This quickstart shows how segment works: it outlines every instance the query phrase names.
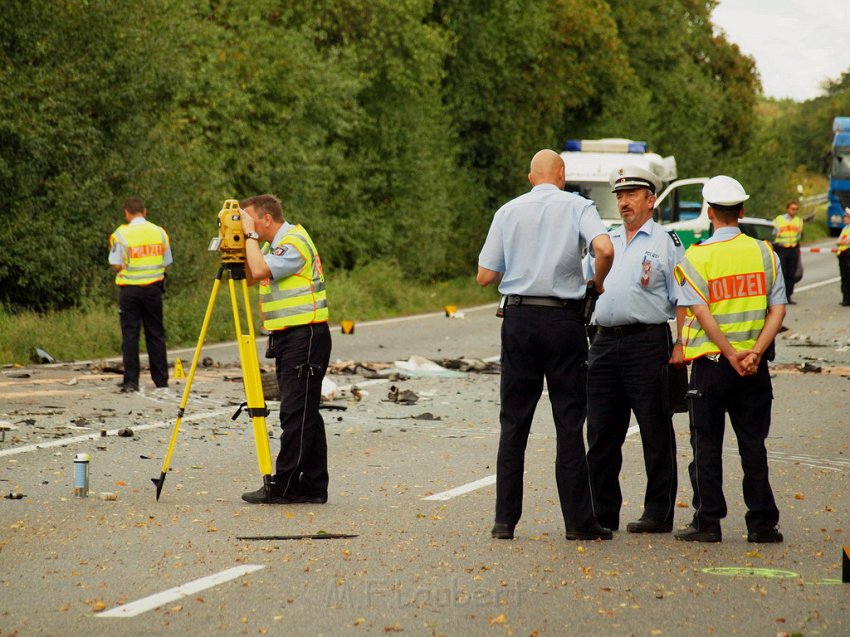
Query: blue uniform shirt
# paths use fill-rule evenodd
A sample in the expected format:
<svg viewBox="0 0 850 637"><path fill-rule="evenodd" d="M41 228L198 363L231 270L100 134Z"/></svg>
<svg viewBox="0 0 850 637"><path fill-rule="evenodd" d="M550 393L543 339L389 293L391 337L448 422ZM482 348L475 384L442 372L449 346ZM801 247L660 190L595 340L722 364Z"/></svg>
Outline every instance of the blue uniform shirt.
<svg viewBox="0 0 850 637"><path fill-rule="evenodd" d="M563 191L551 184L539 184L527 193L508 202L495 213L487 238L479 256L479 266L497 272L504 273L498 288L500 293L531 296L547 296L565 299L580 299L585 295L586 281L582 273L581 258L585 246L589 246L594 238L605 233L606 229L593 202L576 194Z"/></svg>
<svg viewBox="0 0 850 637"><path fill-rule="evenodd" d="M768 296L768 306L786 304L786 290L780 262L776 258L776 278ZM705 301L701 297L685 279L679 290L679 299L678 303L680 306L705 305ZM701 242L701 246L717 242L731 239L741 233L738 227L725 226L716 230L709 238Z"/></svg>
<svg viewBox="0 0 850 637"><path fill-rule="evenodd" d="M272 274L272 279L278 280L297 273L303 268L305 261L299 252L289 244L273 250L271 246L276 246L287 232L295 226L285 221L276 234L271 244L264 245L264 249L263 257Z"/></svg>
<svg viewBox="0 0 850 637"><path fill-rule="evenodd" d="M673 275L674 269L684 255L684 246L677 244L664 228L649 218L627 244L625 226L619 226L609 232L615 251L614 263L604 283L605 292L598 299L595 313L597 325L611 327L634 323L653 324L662 324L674 318L678 295L678 286ZM588 278L592 278L594 271L593 262L586 258L585 265Z"/></svg>

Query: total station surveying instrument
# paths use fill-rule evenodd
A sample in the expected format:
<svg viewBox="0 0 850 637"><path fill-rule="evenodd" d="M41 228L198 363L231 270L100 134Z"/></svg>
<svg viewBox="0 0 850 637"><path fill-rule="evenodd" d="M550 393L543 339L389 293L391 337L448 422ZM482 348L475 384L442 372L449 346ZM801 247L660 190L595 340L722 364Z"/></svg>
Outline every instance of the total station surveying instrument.
<svg viewBox="0 0 850 637"><path fill-rule="evenodd" d="M241 221L242 211L237 200L226 200L218 215L219 236L212 239L208 250L221 253L221 262L212 289L175 423L159 478L152 478L156 491L156 500L160 497L188 400L190 392L222 277L227 273L233 318L236 334L246 402L241 404L233 417L234 421L246 406L252 422L257 457L266 496L270 501L272 481L272 469L269 442L265 419L269 412L265 404L256 345L254 327L245 272L246 253ZM235 281L241 281L242 297L247 324L248 334L242 332Z"/></svg>

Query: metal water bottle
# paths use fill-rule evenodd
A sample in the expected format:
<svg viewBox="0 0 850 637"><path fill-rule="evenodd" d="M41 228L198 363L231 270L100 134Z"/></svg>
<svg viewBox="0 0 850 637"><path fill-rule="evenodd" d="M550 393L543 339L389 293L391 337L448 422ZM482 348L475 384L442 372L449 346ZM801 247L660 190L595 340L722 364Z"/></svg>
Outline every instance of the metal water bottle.
<svg viewBox="0 0 850 637"><path fill-rule="evenodd" d="M74 459L74 495L77 497L87 497L89 490L89 474L90 458L89 454L83 453L78 453Z"/></svg>

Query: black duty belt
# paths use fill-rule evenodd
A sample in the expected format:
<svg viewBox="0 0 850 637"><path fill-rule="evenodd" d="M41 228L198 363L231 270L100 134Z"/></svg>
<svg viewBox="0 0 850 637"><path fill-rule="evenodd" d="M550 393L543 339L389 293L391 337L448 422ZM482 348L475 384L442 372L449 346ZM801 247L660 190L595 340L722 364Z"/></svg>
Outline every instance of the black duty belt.
<svg viewBox="0 0 850 637"><path fill-rule="evenodd" d="M581 310L582 299L562 299L555 297L529 296L512 295L506 295L505 300L505 306L531 306L561 308L576 310Z"/></svg>
<svg viewBox="0 0 850 637"><path fill-rule="evenodd" d="M637 323L611 327L601 326L597 326L597 334L601 336L620 338L638 333L644 332L661 327L667 327L667 324L644 324Z"/></svg>

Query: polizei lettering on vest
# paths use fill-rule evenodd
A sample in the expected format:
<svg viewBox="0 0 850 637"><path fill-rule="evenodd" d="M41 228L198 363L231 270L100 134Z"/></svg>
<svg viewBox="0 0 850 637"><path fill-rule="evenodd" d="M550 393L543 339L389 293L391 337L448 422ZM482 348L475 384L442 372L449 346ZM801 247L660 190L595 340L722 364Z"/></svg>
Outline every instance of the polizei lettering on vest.
<svg viewBox="0 0 850 637"><path fill-rule="evenodd" d="M152 244L136 246L130 246L128 249L128 254L130 258L142 258L154 256L161 256L164 252L164 246L160 243Z"/></svg>
<svg viewBox="0 0 850 637"><path fill-rule="evenodd" d="M741 298L766 295L766 284L764 271L726 276L709 281L710 303Z"/></svg>

